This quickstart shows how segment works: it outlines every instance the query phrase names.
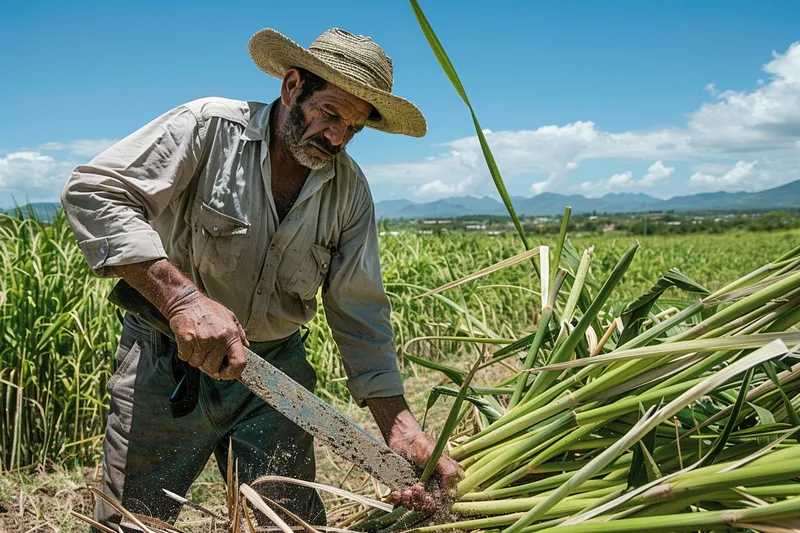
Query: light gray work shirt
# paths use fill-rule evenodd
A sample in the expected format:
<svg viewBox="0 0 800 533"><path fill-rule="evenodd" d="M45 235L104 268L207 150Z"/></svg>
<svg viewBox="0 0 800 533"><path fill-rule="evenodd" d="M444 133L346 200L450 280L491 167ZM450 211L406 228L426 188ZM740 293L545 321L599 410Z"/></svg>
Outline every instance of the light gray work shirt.
<svg viewBox="0 0 800 533"><path fill-rule="evenodd" d="M344 151L323 169L311 171L295 203L283 221L279 221L272 194L269 145L271 105L209 97L182 105L160 116L83 165L76 168L62 191L62 203L79 245L95 274L109 277L108 267L167 258L211 297L234 311L251 341L268 341L286 337L311 320L317 312L317 291L323 285L322 299L328 324L343 358L350 392L361 406L364 398L403 395L390 320L390 305L382 283L374 205L364 173Z"/></svg>

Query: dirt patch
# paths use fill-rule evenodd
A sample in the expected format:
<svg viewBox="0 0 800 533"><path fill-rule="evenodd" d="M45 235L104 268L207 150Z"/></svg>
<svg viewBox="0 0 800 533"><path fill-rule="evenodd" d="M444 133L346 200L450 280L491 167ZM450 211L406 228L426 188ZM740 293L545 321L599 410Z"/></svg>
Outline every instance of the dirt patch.
<svg viewBox="0 0 800 533"><path fill-rule="evenodd" d="M53 531L61 533L88 532L88 528L69 515L70 509L86 515L92 515L92 499L89 491L84 489L85 485L98 486L100 482L95 469L86 468L70 471L52 466L48 471L41 470L37 472L4 473L0 479L0 531L11 533L41 531Z"/></svg>

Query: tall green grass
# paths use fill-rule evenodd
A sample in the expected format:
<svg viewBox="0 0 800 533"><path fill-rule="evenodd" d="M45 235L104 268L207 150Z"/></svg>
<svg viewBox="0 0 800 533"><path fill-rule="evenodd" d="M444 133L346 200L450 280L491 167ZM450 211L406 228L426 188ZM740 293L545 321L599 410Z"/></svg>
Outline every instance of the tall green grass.
<svg viewBox="0 0 800 533"><path fill-rule="evenodd" d="M0 468L7 469L84 457L96 449L105 423L105 385L110 373L110 363L119 322L104 298L110 287L109 281L92 277L64 216L60 214L51 225L44 225L35 219L0 215L0 378Z"/></svg>

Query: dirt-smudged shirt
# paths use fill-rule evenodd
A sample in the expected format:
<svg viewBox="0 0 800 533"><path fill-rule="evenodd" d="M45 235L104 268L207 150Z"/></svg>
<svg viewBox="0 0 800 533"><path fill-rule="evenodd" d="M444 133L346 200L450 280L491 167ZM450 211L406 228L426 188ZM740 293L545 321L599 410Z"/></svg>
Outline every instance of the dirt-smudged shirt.
<svg viewBox="0 0 800 533"><path fill-rule="evenodd" d="M168 111L74 171L62 193L62 202L81 249L96 275L109 277L108 267L167 258L211 297L230 308L240 320L250 341L267 341L286 337L311 320L317 312L316 296L320 285L326 317L342 355L351 394L363 405L364 398L393 396L403 394L390 321L390 305L382 284L374 205L364 173L344 151L323 169L311 171L298 197L283 221L279 221L272 194L269 146L271 104L210 98L187 103Z"/></svg>

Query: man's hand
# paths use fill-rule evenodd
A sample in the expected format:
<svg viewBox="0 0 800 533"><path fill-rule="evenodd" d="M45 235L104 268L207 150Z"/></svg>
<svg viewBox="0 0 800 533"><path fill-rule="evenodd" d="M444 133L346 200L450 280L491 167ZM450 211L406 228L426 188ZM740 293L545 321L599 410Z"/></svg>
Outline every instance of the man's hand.
<svg viewBox="0 0 800 533"><path fill-rule="evenodd" d="M240 377L245 365L244 346L249 346L245 333L234 313L221 304L204 295L182 272L165 259L112 267L112 273L124 279L159 309L169 322L171 328L175 334L179 358L200 369L213 378L231 380Z"/></svg>
<svg viewBox="0 0 800 533"><path fill-rule="evenodd" d="M221 304L209 298L196 289L190 289L187 294L181 295L174 301L169 303L164 313L175 335L179 358L200 369L214 379L231 380L238 378L242 373L246 360L243 346L249 346L243 329L234 313Z"/></svg>
<svg viewBox="0 0 800 533"><path fill-rule="evenodd" d="M371 398L366 401L387 443L392 449L422 470L431 456L436 442L421 429L402 396L385 398ZM435 472L426 488L419 484L401 491L397 490L391 493L392 503L406 508L427 512L433 512L444 503L454 501L456 494L456 487L463 475L458 463L444 453L438 461Z"/></svg>
<svg viewBox="0 0 800 533"><path fill-rule="evenodd" d="M391 500L393 504L422 511L435 512L442 502L451 502L455 500L458 482L463 478L463 474L457 462L443 453L438 460L435 470L435 479L438 485L434 491L426 492L420 483L409 489L402 491L396 490L391 492ZM399 454L407 458L420 469L424 469L434 450L435 442L428 434L420 430L409 433L397 435L389 442L389 446Z"/></svg>

